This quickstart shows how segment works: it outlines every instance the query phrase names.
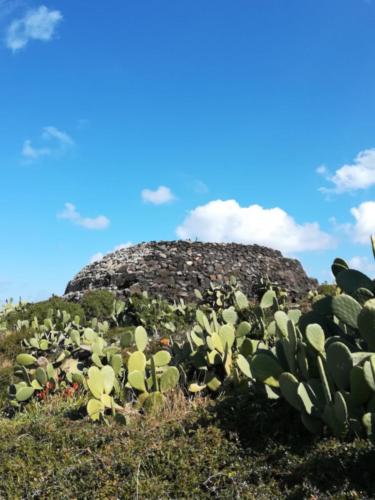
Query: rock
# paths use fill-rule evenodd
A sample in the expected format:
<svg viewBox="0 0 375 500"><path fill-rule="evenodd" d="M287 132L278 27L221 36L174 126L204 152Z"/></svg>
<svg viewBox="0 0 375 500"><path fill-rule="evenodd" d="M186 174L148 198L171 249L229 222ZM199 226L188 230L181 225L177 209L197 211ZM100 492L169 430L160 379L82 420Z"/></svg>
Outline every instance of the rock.
<svg viewBox="0 0 375 500"><path fill-rule="evenodd" d="M143 290L152 295L157 295L170 300L182 298L189 300L194 298L194 288L202 290L209 286L209 278L217 283L228 283L231 276L235 276L246 294L250 297L255 297L254 286L263 278L267 277L300 297L318 285L317 281L308 277L298 260L286 258L279 251L257 245L246 245L231 243L220 244L185 241L164 241L144 243L121 249L107 255L101 260L85 267L68 283L65 293L66 299L78 299L85 291L104 288L112 291L120 297Z"/></svg>

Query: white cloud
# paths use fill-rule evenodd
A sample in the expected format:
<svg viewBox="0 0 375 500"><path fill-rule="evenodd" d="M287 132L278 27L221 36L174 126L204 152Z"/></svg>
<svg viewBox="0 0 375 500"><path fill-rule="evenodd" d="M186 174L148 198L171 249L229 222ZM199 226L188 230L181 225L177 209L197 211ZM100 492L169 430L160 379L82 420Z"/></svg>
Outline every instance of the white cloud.
<svg viewBox="0 0 375 500"><path fill-rule="evenodd" d="M90 264L96 262L98 262L103 259L104 256L110 253L133 246L133 243L129 242L125 243L122 243L118 245L117 245L110 251L105 253L105 254L101 252L98 252L91 257L89 262Z"/></svg>
<svg viewBox="0 0 375 500"><path fill-rule="evenodd" d="M74 146L74 140L66 133L53 126L48 126L44 127L41 135L42 141L47 142L53 145L49 147L34 147L30 139L25 140L21 152L23 158L29 161L34 161L44 156L56 155L65 153L68 149Z"/></svg>
<svg viewBox="0 0 375 500"><path fill-rule="evenodd" d="M100 215L94 218L82 217L76 209L75 205L71 203L65 203L65 208L62 212L58 214L58 218L68 220L77 225L91 230L100 230L105 229L110 225L110 221L106 216Z"/></svg>
<svg viewBox="0 0 375 500"><path fill-rule="evenodd" d="M370 274L375 273L375 264L368 259L367 257L363 256L355 256L349 260L348 263L350 268L355 269L361 271L366 274Z"/></svg>
<svg viewBox="0 0 375 500"><path fill-rule="evenodd" d="M17 19L12 22L8 28L5 42L7 47L11 49L14 52L26 46L30 40L50 41L53 36L56 28L63 17L60 11L56 10L51 10L43 5L39 7L28 11L23 18Z"/></svg>
<svg viewBox="0 0 375 500"><path fill-rule="evenodd" d="M171 192L170 188L164 186L160 186L157 190L153 191L148 189L143 189L141 193L142 200L147 203L151 203L157 205L164 204L173 201L175 198L174 194Z"/></svg>
<svg viewBox="0 0 375 500"><path fill-rule="evenodd" d="M365 244L369 244L369 240L371 235L375 234L375 201L369 201L361 203L358 207L353 207L350 211L356 221L354 225L348 225L348 229L352 236L355 242Z"/></svg>
<svg viewBox="0 0 375 500"><path fill-rule="evenodd" d="M258 244L268 246L286 252L293 252L331 248L335 243L332 237L321 230L318 223L306 223L302 225L296 223L293 218L280 208L267 209L257 205L251 205L247 207L242 207L234 200L216 200L192 210L181 225L176 230L178 236L183 239L198 239L203 241L220 242L235 242L247 244Z"/></svg>
<svg viewBox="0 0 375 500"><path fill-rule="evenodd" d="M30 140L25 140L22 149L21 153L24 158L30 160L36 160L41 157L50 155L52 151L48 148L34 148Z"/></svg>
<svg viewBox="0 0 375 500"><path fill-rule="evenodd" d="M61 131L55 127L53 126L46 126L48 127L44 127L42 135L43 139L48 140L52 139L56 139L57 141L63 145L72 146L74 143L73 139L65 132Z"/></svg>
<svg viewBox="0 0 375 500"><path fill-rule="evenodd" d="M357 155L352 164L346 164L337 169L333 176L329 175L327 170L324 166L318 167L317 172L323 175L326 175L327 180L333 183L333 187L329 188L319 188L324 193L339 193L337 194L368 188L375 185L375 149L368 149L363 151L362 151Z"/></svg>

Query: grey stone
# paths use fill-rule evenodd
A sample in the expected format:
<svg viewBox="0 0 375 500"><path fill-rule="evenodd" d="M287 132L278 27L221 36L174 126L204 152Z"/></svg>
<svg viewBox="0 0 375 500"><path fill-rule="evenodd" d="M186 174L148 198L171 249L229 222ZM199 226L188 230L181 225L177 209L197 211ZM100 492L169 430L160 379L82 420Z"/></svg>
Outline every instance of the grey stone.
<svg viewBox="0 0 375 500"><path fill-rule="evenodd" d="M279 251L257 245L245 245L232 243L224 244L195 242L179 240L143 243L118 250L105 256L102 260L84 267L67 285L65 295L67 299L79 299L86 290L105 288L114 291L119 297L145 290L151 295L157 295L172 301L181 297L189 300L194 298L194 288L202 290L208 287L210 279L218 283L228 283L231 275L236 276L249 298L255 295L253 288L259 281L261 277L266 277L301 297L318 285L317 281L308 277L298 260L286 258Z"/></svg>

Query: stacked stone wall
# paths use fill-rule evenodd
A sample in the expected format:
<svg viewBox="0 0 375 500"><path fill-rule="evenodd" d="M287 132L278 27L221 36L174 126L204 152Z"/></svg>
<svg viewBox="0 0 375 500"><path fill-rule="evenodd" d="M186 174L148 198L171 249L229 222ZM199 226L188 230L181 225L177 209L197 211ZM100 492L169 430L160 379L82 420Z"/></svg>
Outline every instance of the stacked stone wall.
<svg viewBox="0 0 375 500"><path fill-rule="evenodd" d="M276 282L297 295L301 296L317 285L317 281L308 277L298 260L285 258L279 251L256 245L207 243L186 241L163 241L138 244L106 255L103 259L85 267L68 283L65 294L69 298L79 298L85 291L95 289L108 289L120 296L146 290L149 294L172 300L180 298L193 299L195 288L202 290L207 288L211 282L218 283L227 283L232 275L236 277L242 288L249 296L254 296L254 284L259 283L261 277L268 277L272 282Z"/></svg>

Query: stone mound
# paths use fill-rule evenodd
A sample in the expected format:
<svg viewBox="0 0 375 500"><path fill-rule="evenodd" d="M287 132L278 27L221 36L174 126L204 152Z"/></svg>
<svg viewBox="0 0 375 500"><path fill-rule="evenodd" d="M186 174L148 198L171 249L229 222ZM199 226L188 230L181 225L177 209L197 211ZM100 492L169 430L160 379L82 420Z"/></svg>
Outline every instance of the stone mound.
<svg viewBox="0 0 375 500"><path fill-rule="evenodd" d="M250 297L254 297L255 293L254 285L259 284L261 278L267 277L300 298L317 285L317 281L308 277L298 260L284 257L279 251L256 245L246 245L231 243L208 243L185 241L162 241L143 243L121 249L107 255L101 260L86 266L67 284L65 298L78 300L87 290L104 289L112 291L118 296L125 296L131 293L146 291L151 295L173 300L181 298L189 300L194 298L194 289L204 290L209 287L210 281L219 284L229 282L231 276L235 276L246 294Z"/></svg>

